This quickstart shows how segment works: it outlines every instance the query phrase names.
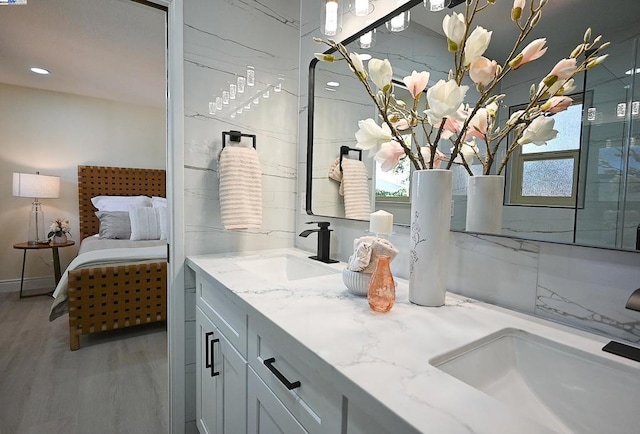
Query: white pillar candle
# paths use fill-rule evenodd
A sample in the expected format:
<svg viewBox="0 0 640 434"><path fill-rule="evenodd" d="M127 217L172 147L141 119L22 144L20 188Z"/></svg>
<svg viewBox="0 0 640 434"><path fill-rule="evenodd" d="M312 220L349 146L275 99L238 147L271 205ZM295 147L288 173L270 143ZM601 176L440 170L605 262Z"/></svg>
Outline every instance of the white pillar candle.
<svg viewBox="0 0 640 434"><path fill-rule="evenodd" d="M383 210L378 211L370 214L370 226L369 231L376 234L389 234L393 233L393 214L387 212Z"/></svg>

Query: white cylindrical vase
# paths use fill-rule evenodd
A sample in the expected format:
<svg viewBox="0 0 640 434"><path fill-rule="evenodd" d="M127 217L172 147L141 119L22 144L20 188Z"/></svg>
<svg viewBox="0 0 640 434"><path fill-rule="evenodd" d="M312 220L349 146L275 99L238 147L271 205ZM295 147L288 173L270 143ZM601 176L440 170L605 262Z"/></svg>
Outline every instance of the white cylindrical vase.
<svg viewBox="0 0 640 434"><path fill-rule="evenodd" d="M410 247L410 267L409 300L418 305L435 307L444 305L447 279L447 270L449 259L449 239L451 219L452 181L452 171L446 170L431 169L415 171L412 175Z"/></svg>
<svg viewBox="0 0 640 434"><path fill-rule="evenodd" d="M504 176L500 175L479 175L475 176L470 176L468 180L466 222L465 230L469 232L476 232L492 234L501 234L502 230L503 201L504 195Z"/></svg>

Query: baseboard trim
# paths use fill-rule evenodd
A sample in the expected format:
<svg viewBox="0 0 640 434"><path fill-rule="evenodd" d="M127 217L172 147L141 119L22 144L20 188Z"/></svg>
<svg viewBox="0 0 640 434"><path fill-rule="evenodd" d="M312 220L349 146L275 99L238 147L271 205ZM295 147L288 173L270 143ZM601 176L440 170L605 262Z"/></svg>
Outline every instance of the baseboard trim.
<svg viewBox="0 0 640 434"><path fill-rule="evenodd" d="M53 290L55 287L55 282L53 278L49 277L43 277L39 278L24 278L24 284L23 291L36 290ZM19 292L20 288L20 279L10 279L6 280L0 281L0 293L15 292Z"/></svg>

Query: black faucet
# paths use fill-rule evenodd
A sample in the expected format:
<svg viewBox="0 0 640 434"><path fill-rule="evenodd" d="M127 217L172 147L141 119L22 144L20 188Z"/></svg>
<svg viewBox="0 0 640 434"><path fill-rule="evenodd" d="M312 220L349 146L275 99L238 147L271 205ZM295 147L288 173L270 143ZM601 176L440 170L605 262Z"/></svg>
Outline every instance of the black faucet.
<svg viewBox="0 0 640 434"><path fill-rule="evenodd" d="M311 233L316 232L318 233L318 239L317 256L310 256L309 258L326 263L335 263L339 261L330 259L330 232L333 232L329 228L330 222L305 222L308 224L316 224L320 227L316 229L308 229L299 234L299 236L307 238Z"/></svg>

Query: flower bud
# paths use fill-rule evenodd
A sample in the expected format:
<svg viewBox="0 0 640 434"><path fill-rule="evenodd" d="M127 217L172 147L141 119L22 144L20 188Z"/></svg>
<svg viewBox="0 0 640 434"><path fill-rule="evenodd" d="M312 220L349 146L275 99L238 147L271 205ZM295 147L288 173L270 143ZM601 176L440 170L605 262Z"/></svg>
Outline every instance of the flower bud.
<svg viewBox="0 0 640 434"><path fill-rule="evenodd" d="M524 9L526 2L526 0L514 0L513 5L511 12L511 18L513 21L517 21L521 18L523 9Z"/></svg>
<svg viewBox="0 0 640 434"><path fill-rule="evenodd" d="M594 59L590 59L587 63L587 69L590 69L602 63L608 56L608 54L605 54Z"/></svg>
<svg viewBox="0 0 640 434"><path fill-rule="evenodd" d="M586 43L588 43L591 38L591 28L587 28L585 32L583 37L583 41Z"/></svg>
<svg viewBox="0 0 640 434"><path fill-rule="evenodd" d="M579 44L572 52L570 56L570 58L578 58L584 51L584 44Z"/></svg>
<svg viewBox="0 0 640 434"><path fill-rule="evenodd" d="M541 10L537 10L539 11L536 13L531 21L531 27L535 27L538 23L541 18Z"/></svg>
<svg viewBox="0 0 640 434"><path fill-rule="evenodd" d="M333 63L335 61L335 57L333 54L315 53L314 55L317 60L327 62L329 63Z"/></svg>
<svg viewBox="0 0 640 434"><path fill-rule="evenodd" d="M317 43L322 43L323 41L322 39L317 37L313 37L313 41Z"/></svg>

